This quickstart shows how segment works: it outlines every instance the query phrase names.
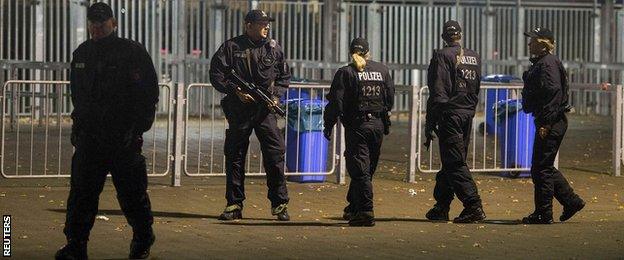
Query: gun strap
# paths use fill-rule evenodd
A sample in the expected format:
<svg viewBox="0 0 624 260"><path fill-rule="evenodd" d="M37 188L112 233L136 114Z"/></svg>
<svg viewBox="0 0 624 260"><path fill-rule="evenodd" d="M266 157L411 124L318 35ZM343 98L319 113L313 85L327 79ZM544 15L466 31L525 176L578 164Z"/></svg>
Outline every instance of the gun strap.
<svg viewBox="0 0 624 260"><path fill-rule="evenodd" d="M250 78L253 78L253 75L251 67L251 52L249 48L245 50L246 54L246 56L247 66Z"/></svg>

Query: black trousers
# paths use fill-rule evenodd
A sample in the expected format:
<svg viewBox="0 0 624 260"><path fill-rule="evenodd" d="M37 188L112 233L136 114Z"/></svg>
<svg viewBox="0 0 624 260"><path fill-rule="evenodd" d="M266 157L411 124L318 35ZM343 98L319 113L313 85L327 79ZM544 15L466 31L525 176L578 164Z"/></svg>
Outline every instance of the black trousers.
<svg viewBox="0 0 624 260"><path fill-rule="evenodd" d="M437 203L436 205L443 208L449 208L455 194L463 204L465 208L481 206L481 201L477 188L466 163L467 152L470 141L470 137L473 115L464 113L458 113L451 111L445 111L442 116L439 124L437 134L439 138L440 155L442 163L442 167L436 176L436 184L434 190L434 197Z"/></svg>
<svg viewBox="0 0 624 260"><path fill-rule="evenodd" d="M68 240L87 241L98 211L99 196L103 188L108 173L112 174L112 180L117 192L117 198L121 208L129 224L133 229L135 235L147 237L152 233L153 216L151 210L151 205L147 191L147 175L145 159L141 153L142 140L138 136L135 142L128 147L119 147L115 149L108 148L104 149L94 141L83 139L76 144L76 149L72 157L71 178L71 186L67 206L67 212L64 232Z"/></svg>
<svg viewBox="0 0 624 260"><path fill-rule="evenodd" d="M553 124L551 129L545 138L541 138L536 130L535 136L532 160L531 175L534 185L534 190L535 212L541 214L552 215L552 200L554 196L563 206L570 206L574 205L581 199L574 192L568 182L559 170L554 167L554 162L564 136L567 130L568 124L567 118L565 114L557 122Z"/></svg>
<svg viewBox="0 0 624 260"><path fill-rule="evenodd" d="M346 144L345 151L346 167L351 179L347 196L347 201L349 202L348 211L354 212L363 211L373 211L373 195L372 178L377 167L380 154L380 149L382 144L384 127L380 118L372 118L371 120L363 122L352 127L345 128L345 138Z"/></svg>
<svg viewBox="0 0 624 260"><path fill-rule="evenodd" d="M276 207L289 201L288 194L284 172L284 157L285 149L284 138L282 133L277 126L277 119L275 115L266 111L259 111L254 107L247 107L247 109L239 104L231 104L235 101L225 99L222 103L224 107L224 111L229 124L229 129L226 130L225 144L224 148L226 160L226 190L225 197L228 205L238 204L242 206L245 199L244 183L245 177L245 164L246 156L249 145L249 137L254 130L259 141L263 158L263 165L266 172L268 191L268 198L271 202L271 207Z"/></svg>

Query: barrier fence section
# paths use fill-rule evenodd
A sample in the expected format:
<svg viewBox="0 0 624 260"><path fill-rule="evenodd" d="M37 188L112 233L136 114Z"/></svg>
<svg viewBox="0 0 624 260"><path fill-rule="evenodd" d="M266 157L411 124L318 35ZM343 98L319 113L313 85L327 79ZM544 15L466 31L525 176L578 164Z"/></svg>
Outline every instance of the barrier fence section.
<svg viewBox="0 0 624 260"><path fill-rule="evenodd" d="M624 162L624 143L623 139L624 131L624 91L622 85L618 85L614 88L615 96L614 100L615 106L614 120L613 129L613 167L615 176L621 176L621 167Z"/></svg>
<svg viewBox="0 0 624 260"><path fill-rule="evenodd" d="M65 108L70 99L68 90L69 81L21 80L10 80L3 84L0 99L0 103L2 107L1 130L0 169L2 176L8 178L32 178L69 177L73 147L70 142L71 126L71 118ZM162 83L158 85L161 90L161 99L158 105L163 112L156 112L156 119L153 128L143 135L144 139L143 154L146 156L149 176L166 176L170 169L169 163L172 146L172 106L173 102L171 85L167 83Z"/></svg>
<svg viewBox="0 0 624 260"><path fill-rule="evenodd" d="M68 177L72 149L69 140L72 121L63 108L69 96L65 90L70 82L63 81L10 80L3 85L0 100L2 106L0 163L3 178ZM164 176L173 170L175 138L174 133L179 133L183 146L181 159L183 163L180 173L189 176L223 176L225 171L225 159L223 151L227 121L223 114L220 102L223 96L209 84L196 83L183 86L184 96L174 96L171 83L160 83L161 95L153 128L144 134L144 155L148 158L149 176ZM509 84L483 83L480 98L473 121L467 158L468 166L475 172L507 172L512 176L529 171L533 137L535 129L531 115L525 114L521 111L520 103L522 84ZM283 131L287 153L285 157L287 175L330 175L335 173L339 183L345 183L344 157L344 139L342 127L335 127L331 141L327 142L322 135L322 117L329 85L302 85L292 85L281 102L286 109L287 117L278 120L278 125ZM440 167L439 152L435 144L427 151L423 149L424 136L425 106L428 95L428 87L397 86L397 91L409 97L399 106L395 106L393 120L404 120L403 114L409 118L411 139L408 180L413 182L416 171L427 173L436 172ZM572 102L576 109L572 113L601 115L600 109L589 109L582 113L583 106L578 106L575 91L595 92L612 99L613 107L607 107L614 119L613 141L614 171L619 177L624 145L622 139L624 119L624 96L621 85L614 87L607 84L595 85L571 85ZM262 156L257 138L253 135L246 159L245 166L249 175L264 175ZM183 124L174 124L174 115L176 111L183 113ZM181 103L183 109L177 110L173 105Z"/></svg>
<svg viewBox="0 0 624 260"><path fill-rule="evenodd" d="M479 100L470 135L470 143L467 155L467 164L472 172L501 172L513 177L530 170L535 128L532 115L524 113L521 106L521 84L510 84L482 83ZM583 115L613 116L614 120L613 141L613 166L615 175L620 177L620 166L624 161L622 155L624 144L622 140L624 119L624 97L621 84L613 88L610 84L573 84L570 88L570 100L574 109L569 113ZM441 167L439 150L437 144L438 139L434 140L428 151L423 144L425 140L424 133L428 87L416 87L412 94L413 100L410 118L410 133L412 137L410 167L406 178L411 182L415 181L415 171L433 173L439 171ZM613 99L610 103L618 104L614 107L593 104L590 97L598 98L598 100Z"/></svg>
<svg viewBox="0 0 624 260"><path fill-rule="evenodd" d="M530 153L525 151L532 151L532 138L535 126L531 127L533 120L531 115L522 113L520 104L515 102L503 102L520 99L521 86L482 86L480 96L479 108L473 120L470 136L470 143L466 161L472 172L508 172L513 173L530 170ZM417 152L417 167L420 172L437 172L441 168L439 151L435 139L428 151L423 149L423 145L418 145ZM419 88L419 105L414 114L418 123L418 133L416 137L419 144L424 143L425 112L426 100L428 96L428 87Z"/></svg>
<svg viewBox="0 0 624 260"><path fill-rule="evenodd" d="M286 114L285 118L278 118L278 127L283 131L286 149L285 158L286 175L330 175L336 172L339 159L337 155L341 138L335 126L331 141L327 141L322 134L324 108L327 103L325 96L329 90L329 85L290 85L283 99L279 101L285 108ZM228 123L223 113L220 101L225 96L208 84L194 83L186 86L186 98L184 140L184 174L188 176L225 176L226 165L224 151L225 131L228 127ZM245 160L246 176L266 175L262 164L263 158L258 139L252 134L250 145Z"/></svg>

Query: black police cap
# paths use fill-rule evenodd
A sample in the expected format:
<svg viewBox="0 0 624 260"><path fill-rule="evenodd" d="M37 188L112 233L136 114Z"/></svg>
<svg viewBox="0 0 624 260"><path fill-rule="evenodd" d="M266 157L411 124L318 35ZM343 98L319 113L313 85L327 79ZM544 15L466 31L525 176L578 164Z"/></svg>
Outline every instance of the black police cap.
<svg viewBox="0 0 624 260"><path fill-rule="evenodd" d="M264 21L272 22L276 20L275 19L271 17L268 16L264 11L258 10L250 10L245 17L245 21L250 23Z"/></svg>
<svg viewBox="0 0 624 260"><path fill-rule="evenodd" d="M353 39L350 44L350 51L351 53L355 53L357 51L363 53L368 53L369 51L369 45L366 39L359 37L354 39Z"/></svg>
<svg viewBox="0 0 624 260"><path fill-rule="evenodd" d="M550 29L541 27L538 27L528 32L524 32L525 37L540 38L544 38L549 40L553 43L555 42L554 38L554 34Z"/></svg>
<svg viewBox="0 0 624 260"><path fill-rule="evenodd" d="M113 17L113 13L111 7L107 4L102 2L98 2L93 4L88 8L87 13L87 17L89 21L98 22L103 22Z"/></svg>
<svg viewBox="0 0 624 260"><path fill-rule="evenodd" d="M450 21L446 21L443 26L443 35L447 36L451 36L456 35L462 32L461 26L460 25L457 21L453 20L448 20Z"/></svg>

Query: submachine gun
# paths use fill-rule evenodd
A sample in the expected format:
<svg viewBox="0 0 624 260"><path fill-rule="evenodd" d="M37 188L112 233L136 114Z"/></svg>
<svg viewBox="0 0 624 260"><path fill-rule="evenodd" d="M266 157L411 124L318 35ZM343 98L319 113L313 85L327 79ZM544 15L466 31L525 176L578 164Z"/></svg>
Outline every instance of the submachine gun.
<svg viewBox="0 0 624 260"><path fill-rule="evenodd" d="M234 80L236 81L233 83L240 87L241 91L252 96L256 102L258 102L262 105L266 106L271 112L277 114L282 117L285 117L286 113L283 109L266 94L263 89L260 88L254 84L246 81L239 76L233 69L231 73L233 81Z"/></svg>

